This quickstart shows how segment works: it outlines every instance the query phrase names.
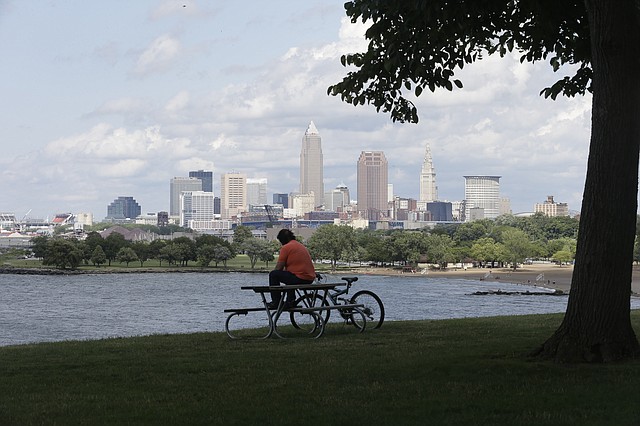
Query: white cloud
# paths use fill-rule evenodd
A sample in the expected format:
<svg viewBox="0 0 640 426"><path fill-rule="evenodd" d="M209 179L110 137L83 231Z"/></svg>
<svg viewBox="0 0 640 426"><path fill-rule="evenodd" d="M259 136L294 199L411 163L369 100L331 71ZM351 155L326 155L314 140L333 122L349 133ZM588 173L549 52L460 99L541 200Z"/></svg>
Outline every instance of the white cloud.
<svg viewBox="0 0 640 426"><path fill-rule="evenodd" d="M152 73L162 72L171 66L177 59L181 52L181 43L176 39L169 35L162 35L154 40L139 57L135 65L133 72L138 75L144 75Z"/></svg>
<svg viewBox="0 0 640 426"><path fill-rule="evenodd" d="M190 99L190 95L188 91L183 90L178 93L171 99L166 103L165 109L169 112L175 112L179 111L183 109L187 106Z"/></svg>
<svg viewBox="0 0 640 426"><path fill-rule="evenodd" d="M427 140L432 148L440 195L450 201L463 198L463 174L501 174L503 191L520 210L530 210L534 201L544 201L548 194L578 210L583 182L590 123L590 98L544 100L537 93L557 79L546 64L521 64L517 57L488 57L456 74L464 83L463 90L427 92L414 100L419 109L420 124L393 124L387 115L377 114L371 105L353 107L326 93L328 86L338 82L350 70L341 66L339 55L366 50L365 26L341 16L339 29L319 43L290 38L287 44L274 46L266 59L257 61L252 53L232 49L235 38L262 36L265 47L273 32L287 28L250 27L270 24L257 8L245 21L221 22L200 14L187 25L179 18L203 5L190 0L184 2L162 1L152 12L145 8L144 31L116 40L100 40L103 49L88 48L86 52L102 52L112 63L125 67L126 60L118 52L131 52L142 36L153 40L127 67L140 77L154 73L154 81L134 79L116 65L98 83L83 83L84 92L73 92L74 84L64 91L65 99L85 100L63 115L82 118L53 125L39 148L10 161L2 158L3 193L49 200L52 208L102 211L118 195L133 195L146 211L168 209L168 180L196 169L215 169L216 173L237 170L254 177L268 177L270 191L286 192L298 190L300 143L309 121L314 120L322 137L327 190L344 181L356 199L356 163L361 150L383 150L390 162L390 172L397 195L417 198L419 173ZM29 182L30 191L10 189L19 182Z"/></svg>

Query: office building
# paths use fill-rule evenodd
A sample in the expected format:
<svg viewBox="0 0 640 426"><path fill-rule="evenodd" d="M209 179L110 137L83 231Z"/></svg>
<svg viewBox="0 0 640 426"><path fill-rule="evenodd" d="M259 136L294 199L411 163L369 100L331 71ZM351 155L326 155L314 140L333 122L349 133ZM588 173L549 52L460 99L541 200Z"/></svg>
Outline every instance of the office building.
<svg viewBox="0 0 640 426"><path fill-rule="evenodd" d="M294 211L295 217L304 217L305 214L314 211L316 202L313 194L309 193L303 194L290 194L290 209Z"/></svg>
<svg viewBox="0 0 640 426"><path fill-rule="evenodd" d="M389 204L390 206L390 218L397 220L409 220L409 213L416 210L417 200L409 198L404 198L396 196Z"/></svg>
<svg viewBox="0 0 640 426"><path fill-rule="evenodd" d="M501 197L499 207L499 215L510 214L512 214L510 198L506 197Z"/></svg>
<svg viewBox="0 0 640 426"><path fill-rule="evenodd" d="M464 176L465 180L465 213L466 221L470 221L484 218L493 219L499 216L501 211L500 182L500 176Z"/></svg>
<svg viewBox="0 0 640 426"><path fill-rule="evenodd" d="M198 171L189 171L189 177L201 179L202 183L202 191L207 192L213 192L213 171L198 170Z"/></svg>
<svg viewBox="0 0 640 426"><path fill-rule="evenodd" d="M284 193L274 193L273 196L273 205L278 204L282 205L284 209L285 209L289 208L289 204L288 201L289 195Z"/></svg>
<svg viewBox="0 0 640 426"><path fill-rule="evenodd" d="M426 206L428 211L431 213L431 221L452 221L453 219L452 202L435 201L427 202Z"/></svg>
<svg viewBox="0 0 640 426"><path fill-rule="evenodd" d="M247 205L263 205L267 204L267 178L252 179L254 178L248 178L246 183L247 187Z"/></svg>
<svg viewBox="0 0 640 426"><path fill-rule="evenodd" d="M348 187L343 183L342 183L331 191L326 193L324 202L325 210L330 211L344 211L344 208L350 204L350 199Z"/></svg>
<svg viewBox="0 0 640 426"><path fill-rule="evenodd" d="M86 212L84 213L79 213L75 214L75 224L82 226L80 227L88 226L92 226L93 224L93 213Z"/></svg>
<svg viewBox="0 0 640 426"><path fill-rule="evenodd" d="M436 181L436 175L433 163L432 156L429 144L427 144L420 175L420 188L419 201L425 203L436 201L438 200Z"/></svg>
<svg viewBox="0 0 640 426"><path fill-rule="evenodd" d="M302 140L302 147L300 155L300 193L305 194L314 193L315 207L321 206L323 203L324 192L323 173L323 157L321 145L321 138L313 121L311 121L306 131Z"/></svg>
<svg viewBox="0 0 640 426"><path fill-rule="evenodd" d="M170 216L180 216L180 193L184 191L202 191L203 186L203 182L201 179L194 177L175 177L170 180L170 207L169 212Z"/></svg>
<svg viewBox="0 0 640 426"><path fill-rule="evenodd" d="M121 196L112 202L107 208L107 218L114 219L134 219L141 214L141 208L140 206L133 197Z"/></svg>
<svg viewBox="0 0 640 426"><path fill-rule="evenodd" d="M214 195L212 192L198 191L183 191L180 195L180 225L184 227L188 227L193 229L193 222L198 221L202 222L214 220Z"/></svg>
<svg viewBox="0 0 640 426"><path fill-rule="evenodd" d="M234 172L221 174L220 214L222 219L229 219L237 216L238 214L247 210L247 195L246 174Z"/></svg>
<svg viewBox="0 0 640 426"><path fill-rule="evenodd" d="M554 201L554 196L548 196L546 201L543 203L536 203L534 206L534 212L541 212L548 216L552 217L561 216L569 216L569 209L567 203L558 203Z"/></svg>
<svg viewBox="0 0 640 426"><path fill-rule="evenodd" d="M358 159L357 168L357 194L358 210L363 217L370 220L376 220L386 215L388 207L388 163L383 151L363 151Z"/></svg>
<svg viewBox="0 0 640 426"><path fill-rule="evenodd" d="M161 211L157 213L157 226L160 227L168 226L169 222L169 213L165 211Z"/></svg>

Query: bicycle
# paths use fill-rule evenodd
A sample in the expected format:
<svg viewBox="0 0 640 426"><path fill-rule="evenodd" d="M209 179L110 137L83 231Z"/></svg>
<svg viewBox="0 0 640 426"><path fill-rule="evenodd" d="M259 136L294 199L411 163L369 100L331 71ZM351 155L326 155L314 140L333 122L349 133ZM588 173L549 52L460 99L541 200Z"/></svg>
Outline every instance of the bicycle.
<svg viewBox="0 0 640 426"><path fill-rule="evenodd" d="M300 294L296 301L297 306L311 307L320 306L361 305L364 305L355 312L359 314L364 314L367 324L367 328L371 327L375 329L380 328L384 320L385 314L384 306L380 298L373 292L369 290L359 290L349 299L343 296L348 294L352 284L358 280L358 277L342 277L341 279L346 281L346 287L339 290L330 290L325 300L316 292ZM354 309L350 308L338 309L337 310L346 323L352 324L357 328L361 329L365 326L359 321L357 316L354 317ZM295 312L290 312L290 320L294 327L301 328L300 319ZM321 317L326 324L330 317L331 310L328 309L321 312ZM316 275L317 282L321 282L327 278L318 273Z"/></svg>

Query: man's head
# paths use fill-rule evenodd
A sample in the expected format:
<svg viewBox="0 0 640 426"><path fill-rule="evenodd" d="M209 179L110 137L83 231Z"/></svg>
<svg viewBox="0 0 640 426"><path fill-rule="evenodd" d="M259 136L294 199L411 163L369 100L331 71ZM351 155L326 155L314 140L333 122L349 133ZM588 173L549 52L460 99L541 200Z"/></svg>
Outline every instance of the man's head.
<svg viewBox="0 0 640 426"><path fill-rule="evenodd" d="M296 239L295 236L291 230L287 229L284 229L280 230L277 236L278 241L283 245L289 242Z"/></svg>

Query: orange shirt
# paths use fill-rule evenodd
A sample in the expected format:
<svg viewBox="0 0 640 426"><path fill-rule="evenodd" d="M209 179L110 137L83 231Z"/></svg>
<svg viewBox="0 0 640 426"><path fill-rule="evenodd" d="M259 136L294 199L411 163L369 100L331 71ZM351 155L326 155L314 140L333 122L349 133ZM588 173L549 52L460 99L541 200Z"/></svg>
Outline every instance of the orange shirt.
<svg viewBox="0 0 640 426"><path fill-rule="evenodd" d="M315 279L315 269L309 252L305 246L296 240L292 240L281 247L277 262L281 262L285 264L285 269L302 279L311 281Z"/></svg>

